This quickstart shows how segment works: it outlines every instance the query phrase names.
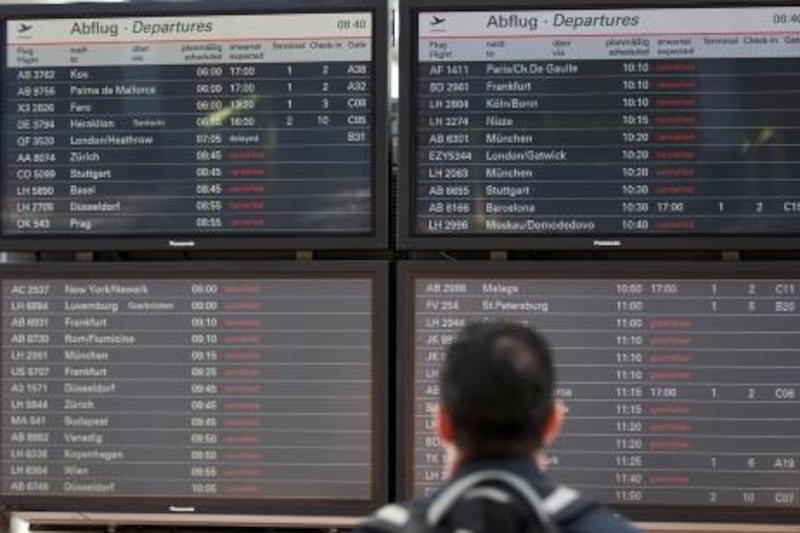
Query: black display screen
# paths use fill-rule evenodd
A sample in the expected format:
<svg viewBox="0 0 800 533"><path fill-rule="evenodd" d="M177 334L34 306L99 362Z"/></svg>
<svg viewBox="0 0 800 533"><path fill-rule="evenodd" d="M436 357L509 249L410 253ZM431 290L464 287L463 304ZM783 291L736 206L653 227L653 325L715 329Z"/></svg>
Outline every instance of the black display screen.
<svg viewBox="0 0 800 533"><path fill-rule="evenodd" d="M433 413L438 397L438 372L448 345L465 324L476 321L504 319L530 324L546 336L553 348L558 377L556 394L568 408L562 435L547 453L551 477L605 503L635 509L660 508L646 519L681 519L679 510L717 520L733 509L763 519L771 513L797 513L800 494L797 411L800 391L800 334L800 283L797 266L740 268L704 265L670 267L615 264L590 266L563 265L453 266L414 264L405 278L407 337L403 411L406 466L404 490L409 494L428 495L443 481L444 452L436 435Z"/></svg>
<svg viewBox="0 0 800 533"><path fill-rule="evenodd" d="M220 13L198 2L194 12L148 16L78 12L71 16L9 14L4 22L3 236L15 243L34 238L99 239L120 236L159 239L162 246L195 238L295 238L326 237L370 239L376 236L377 181L384 163L377 163L381 116L376 115L384 62L376 62L376 36L382 27L371 4L334 12L266 12L251 2L248 12Z"/></svg>
<svg viewBox="0 0 800 533"><path fill-rule="evenodd" d="M307 514L316 506L331 510L365 511L385 495L383 420L384 314L375 296L385 290L385 275L379 267L361 264L310 268L246 265L192 267L128 265L113 269L97 267L34 270L32 274L2 270L2 405L0 490L5 501L28 503L72 499L134 500L167 511L165 503L196 502L200 509L213 509L209 501L258 501L252 511L263 513L273 506L304 504L295 510Z"/></svg>
<svg viewBox="0 0 800 533"><path fill-rule="evenodd" d="M409 219L406 238L415 246L424 247L447 241L451 247L485 248L490 239L507 238L502 247L641 247L648 236L663 244L668 239L717 236L737 238L758 236L789 237L800 234L799 152L800 20L794 7L527 10L512 3L487 6L442 2L429 8L421 1L406 15L415 32L411 40L406 102L411 112ZM724 241L707 240L703 246L720 247ZM749 245L768 246L763 240Z"/></svg>

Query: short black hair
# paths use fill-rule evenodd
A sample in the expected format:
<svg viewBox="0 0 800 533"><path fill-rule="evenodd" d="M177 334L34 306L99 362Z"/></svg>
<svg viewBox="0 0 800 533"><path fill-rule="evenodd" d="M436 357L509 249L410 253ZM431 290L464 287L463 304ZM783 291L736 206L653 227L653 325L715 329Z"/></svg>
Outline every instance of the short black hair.
<svg viewBox="0 0 800 533"><path fill-rule="evenodd" d="M455 442L463 454L473 458L485 458L527 454L541 447L543 430L552 409L555 374L550 347L545 339L534 330L521 324L503 321L468 324L449 347L440 377L441 401L454 426Z"/></svg>

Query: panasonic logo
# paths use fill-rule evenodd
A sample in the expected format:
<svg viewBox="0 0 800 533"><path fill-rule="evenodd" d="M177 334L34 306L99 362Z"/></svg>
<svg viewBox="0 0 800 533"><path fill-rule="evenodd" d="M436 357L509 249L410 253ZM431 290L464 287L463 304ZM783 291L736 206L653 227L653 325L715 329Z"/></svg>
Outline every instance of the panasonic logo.
<svg viewBox="0 0 800 533"><path fill-rule="evenodd" d="M178 241L170 240L169 242L169 246L171 247L180 248L185 248L192 247L196 246L194 241Z"/></svg>
<svg viewBox="0 0 800 533"><path fill-rule="evenodd" d="M618 240L593 240L593 246L598 247L622 247L622 242Z"/></svg>

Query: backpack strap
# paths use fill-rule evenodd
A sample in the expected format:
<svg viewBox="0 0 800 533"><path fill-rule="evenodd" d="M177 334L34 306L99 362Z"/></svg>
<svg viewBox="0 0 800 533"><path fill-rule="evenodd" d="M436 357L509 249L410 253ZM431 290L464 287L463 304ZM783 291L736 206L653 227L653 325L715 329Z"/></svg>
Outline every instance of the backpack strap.
<svg viewBox="0 0 800 533"><path fill-rule="evenodd" d="M571 521L595 506L594 502L582 499L579 492L571 488L563 486L558 486L543 500L543 505L545 509L555 523L560 525Z"/></svg>
<svg viewBox="0 0 800 533"><path fill-rule="evenodd" d="M404 530L411 518L412 512L408 505L393 504L389 504L376 511L371 518L371 521L377 521L390 527L391 529Z"/></svg>
<svg viewBox="0 0 800 533"><path fill-rule="evenodd" d="M580 497L577 491L568 487L562 486L557 486L542 502L546 510L549 514L554 516L568 507L578 500Z"/></svg>
<svg viewBox="0 0 800 533"><path fill-rule="evenodd" d="M488 482L498 482L511 488L524 499L545 531L549 533L557 530L551 515L545 508L542 500L538 494L527 481L519 476L503 470L482 470L466 476L455 481L437 496L430 504L425 515L425 522L429 528L433 528L440 523L456 504L471 492L478 490L481 494L476 494L472 497L481 497L488 496L492 499L498 501L498 493L503 494L500 490L494 489L487 492L485 487L477 487Z"/></svg>
<svg viewBox="0 0 800 533"><path fill-rule="evenodd" d="M424 513L424 509L416 503L412 502L407 503L389 504L384 506L379 509L363 522L356 531L388 533L413 533L426 531Z"/></svg>

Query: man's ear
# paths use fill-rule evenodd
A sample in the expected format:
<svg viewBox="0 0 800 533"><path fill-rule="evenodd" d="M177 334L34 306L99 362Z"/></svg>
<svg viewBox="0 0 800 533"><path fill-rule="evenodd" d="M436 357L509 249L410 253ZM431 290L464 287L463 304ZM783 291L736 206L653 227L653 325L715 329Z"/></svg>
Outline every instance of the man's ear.
<svg viewBox="0 0 800 533"><path fill-rule="evenodd" d="M565 406L561 400L555 400L551 405L549 414L542 433L542 446L545 447L549 446L554 442L561 432L563 425L566 410Z"/></svg>
<svg viewBox="0 0 800 533"><path fill-rule="evenodd" d="M445 445L453 444L455 440L455 432L451 417L444 406L440 403L438 403L436 411L436 419L437 431L440 438Z"/></svg>

